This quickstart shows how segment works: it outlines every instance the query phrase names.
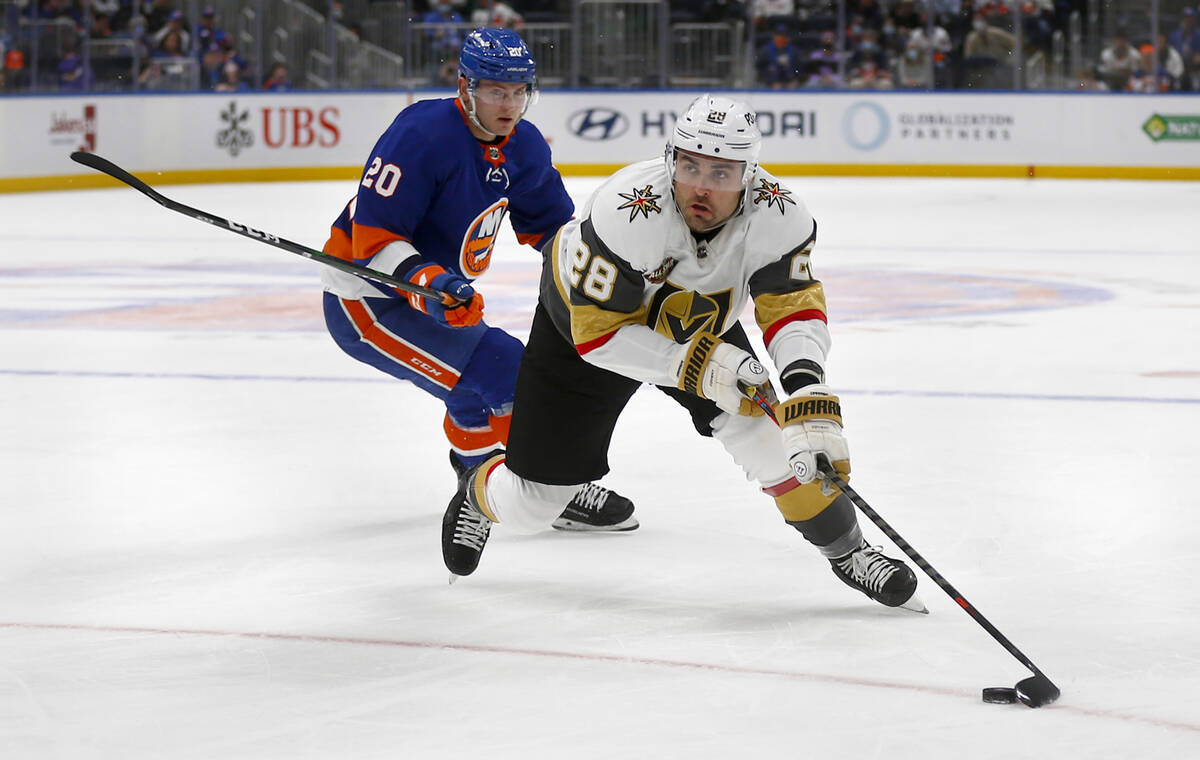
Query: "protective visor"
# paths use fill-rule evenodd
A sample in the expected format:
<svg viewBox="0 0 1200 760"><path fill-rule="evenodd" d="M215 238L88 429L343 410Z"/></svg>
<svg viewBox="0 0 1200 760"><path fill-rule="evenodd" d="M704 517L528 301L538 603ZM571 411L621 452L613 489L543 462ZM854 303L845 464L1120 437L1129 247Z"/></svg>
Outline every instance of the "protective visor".
<svg viewBox="0 0 1200 760"><path fill-rule="evenodd" d="M675 156L675 164L674 181L689 186L716 191L739 191L743 189L745 162L712 157L677 149Z"/></svg>
<svg viewBox="0 0 1200 760"><path fill-rule="evenodd" d="M475 99L479 102L492 106L510 105L519 108L525 108L533 96L533 86L523 83L516 86L490 82L479 82L473 92Z"/></svg>

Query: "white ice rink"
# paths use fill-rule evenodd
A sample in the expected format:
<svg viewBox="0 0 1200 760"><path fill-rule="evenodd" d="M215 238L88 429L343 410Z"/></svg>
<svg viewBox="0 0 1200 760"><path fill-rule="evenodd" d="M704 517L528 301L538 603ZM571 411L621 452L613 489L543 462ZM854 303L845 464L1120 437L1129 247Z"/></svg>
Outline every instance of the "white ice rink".
<svg viewBox="0 0 1200 760"><path fill-rule="evenodd" d="M0 196L0 758L212 759L217 758L935 758L1198 758L1200 745L1200 183L809 179L791 182L821 224L814 271L826 283L835 345L828 376L843 400L857 490L1062 689L1061 702L1041 710L981 703L980 688L1011 685L1029 673L923 575L928 617L883 608L845 587L711 441L697 437L680 409L652 388L638 392L616 431L609 484L636 500L643 528L627 535L516 537L496 528L478 573L449 587L439 552L439 520L454 487L436 401L341 354L322 329L317 264L164 210L130 189ZM162 187L169 197L319 248L354 182ZM524 336L539 260L509 236L482 282L491 321ZM571 180L578 203L596 181Z"/></svg>

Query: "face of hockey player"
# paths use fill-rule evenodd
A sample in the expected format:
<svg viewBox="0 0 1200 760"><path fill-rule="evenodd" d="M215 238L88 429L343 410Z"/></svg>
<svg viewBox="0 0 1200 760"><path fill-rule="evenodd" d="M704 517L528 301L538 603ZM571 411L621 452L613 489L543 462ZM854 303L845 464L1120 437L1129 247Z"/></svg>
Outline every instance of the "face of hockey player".
<svg viewBox="0 0 1200 760"><path fill-rule="evenodd" d="M742 179L745 166L744 162L715 158L679 150L676 155L674 182L674 192L676 203L689 229L695 232L704 232L723 224L737 211L744 191Z"/></svg>
<svg viewBox="0 0 1200 760"><path fill-rule="evenodd" d="M476 85L474 97L476 118L484 129L492 133L491 135L481 134L475 124L469 124L472 132L478 139L488 140L495 136L506 136L512 133L521 116L530 96L528 84L518 82L509 83L486 80L480 80ZM464 77L459 77L459 95L464 107L469 107L470 102L467 81Z"/></svg>

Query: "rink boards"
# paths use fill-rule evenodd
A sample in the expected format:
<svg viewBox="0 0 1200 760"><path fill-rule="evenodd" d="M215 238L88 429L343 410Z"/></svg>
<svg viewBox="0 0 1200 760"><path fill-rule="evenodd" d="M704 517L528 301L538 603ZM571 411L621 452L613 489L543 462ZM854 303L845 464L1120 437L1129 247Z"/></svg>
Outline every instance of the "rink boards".
<svg viewBox="0 0 1200 760"><path fill-rule="evenodd" d="M751 92L738 93L755 108L764 137L762 162L781 175L847 175L1200 179L1200 96L1038 93ZM442 90L416 93L345 92L160 95L95 95L5 98L0 113L0 192L111 185L109 179L86 172L66 158L80 148L98 153L137 173L153 173L153 183L335 179L357 177L375 140L399 110L416 99L450 95ZM660 153L675 117L697 93L554 91L543 93L530 115L551 144L557 166L566 175L604 175L629 162Z"/></svg>

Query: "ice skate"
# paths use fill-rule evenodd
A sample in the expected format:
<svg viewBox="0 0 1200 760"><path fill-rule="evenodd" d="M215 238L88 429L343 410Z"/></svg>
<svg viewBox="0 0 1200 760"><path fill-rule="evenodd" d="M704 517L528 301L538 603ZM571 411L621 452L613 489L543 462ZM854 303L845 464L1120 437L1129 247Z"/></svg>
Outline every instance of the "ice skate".
<svg viewBox="0 0 1200 760"><path fill-rule="evenodd" d="M929 612L916 593L917 579L911 569L901 561L884 556L877 547L871 547L864 540L858 549L844 557L830 561L834 573L845 583L885 606L900 607L922 613Z"/></svg>
<svg viewBox="0 0 1200 760"><path fill-rule="evenodd" d="M572 499L564 511L552 524L555 529L567 531L594 532L620 532L636 530L640 525L634 514L634 506L631 500L611 490L593 483L586 483Z"/></svg>
<svg viewBox="0 0 1200 760"><path fill-rule="evenodd" d="M470 575L477 567L490 533L491 522L476 505L469 486L480 465L462 473L457 491L447 507L442 524L442 552L445 565L451 573L450 582L454 582L458 577Z"/></svg>
<svg viewBox="0 0 1200 760"><path fill-rule="evenodd" d="M634 515L634 506L631 500L611 490L593 483L584 485L552 525L556 530L584 532L625 532L637 529L640 524ZM449 459L457 477L461 478L466 469L452 450ZM487 453L486 457L501 453L500 448Z"/></svg>

